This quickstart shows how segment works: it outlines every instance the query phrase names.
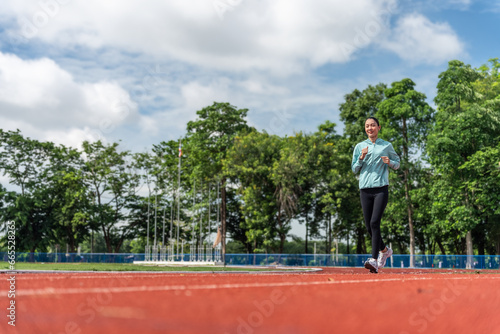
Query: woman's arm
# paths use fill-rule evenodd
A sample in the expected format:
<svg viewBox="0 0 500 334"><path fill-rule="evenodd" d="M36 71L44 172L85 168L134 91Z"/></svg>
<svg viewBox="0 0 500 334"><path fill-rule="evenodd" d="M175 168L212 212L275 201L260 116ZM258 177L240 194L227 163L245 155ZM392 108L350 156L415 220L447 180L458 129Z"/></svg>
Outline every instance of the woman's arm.
<svg viewBox="0 0 500 334"><path fill-rule="evenodd" d="M358 145L357 144L353 152L353 156L351 166L352 171L356 174L357 173L360 171L363 165L363 160L361 160L359 159L361 155L361 150Z"/></svg>
<svg viewBox="0 0 500 334"><path fill-rule="evenodd" d="M388 154L389 160L389 164L388 164L393 170L397 170L400 166L400 159L393 147L392 144L389 144L389 150Z"/></svg>

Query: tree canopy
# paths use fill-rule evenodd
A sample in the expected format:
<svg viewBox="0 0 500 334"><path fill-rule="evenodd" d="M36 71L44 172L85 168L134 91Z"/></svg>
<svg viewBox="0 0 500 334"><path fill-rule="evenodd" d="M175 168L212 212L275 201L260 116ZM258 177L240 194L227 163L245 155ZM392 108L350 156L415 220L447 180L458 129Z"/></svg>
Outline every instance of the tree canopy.
<svg viewBox="0 0 500 334"><path fill-rule="evenodd" d="M197 245L208 244L221 224L224 246L231 238L232 248L247 252L285 252L290 239L304 253L311 252L311 241L322 241L321 250L330 254L339 242L346 253L367 254L371 246L363 223L357 177L350 169L353 147L365 138L364 123L367 117L374 116L380 120L382 128L379 137L391 142L401 158L401 169L390 174L390 200L382 224L384 239L399 253L500 254L500 64L497 57L477 69L453 59L438 77L434 110L413 80L405 78L390 84L381 83L347 93L338 107L343 128L339 135L336 124L327 119L311 134L300 131L280 136L257 130L247 124L248 109L240 109L228 102L216 102L196 112L197 118L187 123L185 135L178 140L162 141L145 152L122 151L120 143L84 142L77 149L25 137L20 131L0 131L0 170L10 183L0 185L0 211L3 221L16 220L16 250L31 252L46 252L66 248L72 252L95 237L107 252L120 252L126 244L142 250L145 245L178 245L179 240L196 240ZM305 224L305 236L291 236L292 224ZM0 250L6 246L4 237L0 242Z"/></svg>

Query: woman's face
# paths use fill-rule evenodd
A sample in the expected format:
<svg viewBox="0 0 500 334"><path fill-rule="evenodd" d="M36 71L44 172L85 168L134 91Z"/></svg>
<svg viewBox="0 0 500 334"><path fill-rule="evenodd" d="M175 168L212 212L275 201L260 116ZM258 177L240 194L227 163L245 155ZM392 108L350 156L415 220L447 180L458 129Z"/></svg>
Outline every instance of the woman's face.
<svg viewBox="0 0 500 334"><path fill-rule="evenodd" d="M376 138L378 137L378 133L381 127L377 125L377 122L373 119L367 119L365 123L365 131L370 139L372 138Z"/></svg>

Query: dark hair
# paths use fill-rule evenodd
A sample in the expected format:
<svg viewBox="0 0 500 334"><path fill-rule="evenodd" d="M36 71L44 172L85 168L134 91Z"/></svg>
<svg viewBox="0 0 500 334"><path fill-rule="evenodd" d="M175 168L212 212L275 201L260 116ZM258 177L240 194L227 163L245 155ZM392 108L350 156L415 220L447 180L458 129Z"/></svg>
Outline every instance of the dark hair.
<svg viewBox="0 0 500 334"><path fill-rule="evenodd" d="M377 124L377 126L380 126L378 119L374 117L368 117L365 121L365 122L369 119L373 119Z"/></svg>

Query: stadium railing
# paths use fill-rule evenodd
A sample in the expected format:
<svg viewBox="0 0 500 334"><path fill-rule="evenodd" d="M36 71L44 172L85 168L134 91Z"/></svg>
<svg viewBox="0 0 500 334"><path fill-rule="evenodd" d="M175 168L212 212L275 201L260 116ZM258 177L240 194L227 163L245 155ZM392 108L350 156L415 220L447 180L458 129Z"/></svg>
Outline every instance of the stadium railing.
<svg viewBox="0 0 500 334"><path fill-rule="evenodd" d="M312 254L226 254L226 263L232 265L275 265L298 266L316 266L327 267L331 266L340 267L362 267L367 258L371 256L367 254L338 254L340 255ZM414 255L415 268L460 268L465 269L470 262L471 268L478 269L499 269L500 256L494 255L476 255L472 256L462 255ZM409 268L410 264L410 255L394 255L386 262L386 267L403 268Z"/></svg>
<svg viewBox="0 0 500 334"><path fill-rule="evenodd" d="M118 253L40 253L25 253L17 252L16 255L16 262L61 263L74 263L78 262L99 263L131 263L134 261L144 261L144 254ZM7 252L0 252L0 255L3 261L8 261Z"/></svg>
<svg viewBox="0 0 500 334"><path fill-rule="evenodd" d="M341 254L337 255L317 254L226 254L226 265L290 266L347 267L361 267L370 255L366 254ZM144 261L146 255L138 253L26 253L17 252L16 257L16 262L73 263L77 262L100 263L131 263L135 261ZM414 255L415 268L436 268L449 269L453 268L466 269L469 262L471 269L500 269L500 255L476 255L472 256L462 255L421 255ZM386 267L401 268L410 268L410 255L395 255L387 260ZM8 261L8 252L0 252L0 259ZM188 258L186 253L182 259Z"/></svg>

